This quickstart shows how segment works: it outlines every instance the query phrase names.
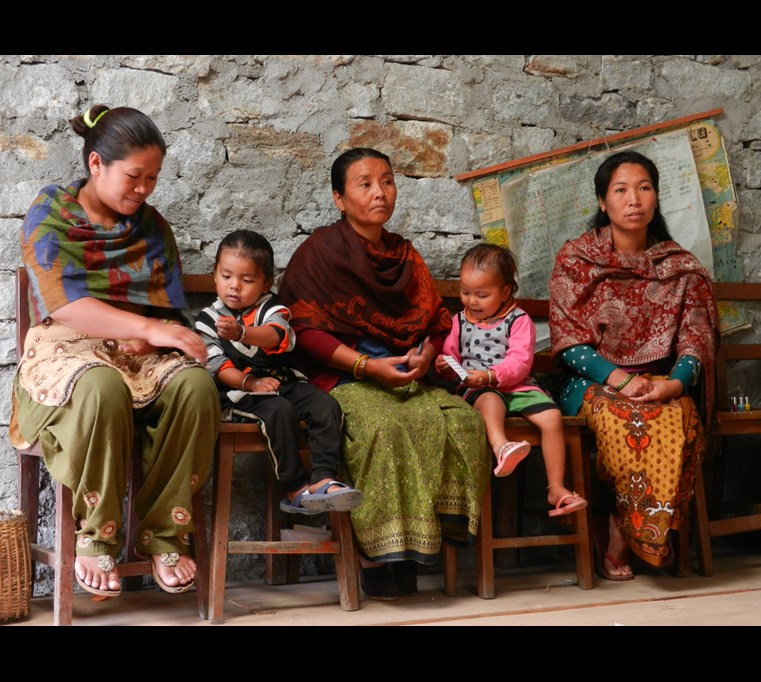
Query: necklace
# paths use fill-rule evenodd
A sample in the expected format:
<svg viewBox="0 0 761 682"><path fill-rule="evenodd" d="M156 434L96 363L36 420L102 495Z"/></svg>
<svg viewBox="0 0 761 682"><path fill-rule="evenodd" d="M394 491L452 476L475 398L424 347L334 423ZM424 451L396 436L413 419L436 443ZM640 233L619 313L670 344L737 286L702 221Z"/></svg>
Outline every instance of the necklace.
<svg viewBox="0 0 761 682"><path fill-rule="evenodd" d="M484 319L478 320L472 317L469 311L465 310L464 313L467 321L474 324L491 325L508 314L516 307L517 303L514 300L506 309L502 308L494 315Z"/></svg>

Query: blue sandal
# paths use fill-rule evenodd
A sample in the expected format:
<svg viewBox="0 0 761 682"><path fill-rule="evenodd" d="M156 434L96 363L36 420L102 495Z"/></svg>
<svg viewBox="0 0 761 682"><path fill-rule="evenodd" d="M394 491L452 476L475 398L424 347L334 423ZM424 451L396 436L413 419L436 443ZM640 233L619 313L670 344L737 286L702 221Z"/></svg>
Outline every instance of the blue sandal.
<svg viewBox="0 0 761 682"><path fill-rule="evenodd" d="M331 480L321 486L313 493L305 492L300 502L303 507L317 513L327 511L349 511L360 505L362 501L362 493L339 481ZM331 493L326 492L328 489L335 486L341 487L340 489Z"/></svg>
<svg viewBox="0 0 761 682"><path fill-rule="evenodd" d="M279 506L281 510L287 513L301 514L304 515L317 515L326 509L315 510L306 507L301 504L305 497L305 496L309 495L307 487L302 492L295 496L291 501L287 497L282 499Z"/></svg>

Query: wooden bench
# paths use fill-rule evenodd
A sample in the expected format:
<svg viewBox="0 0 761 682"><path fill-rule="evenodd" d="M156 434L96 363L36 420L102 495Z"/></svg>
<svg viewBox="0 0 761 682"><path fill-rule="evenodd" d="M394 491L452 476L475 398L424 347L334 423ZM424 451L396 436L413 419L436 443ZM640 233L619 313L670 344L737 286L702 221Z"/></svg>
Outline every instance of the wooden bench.
<svg viewBox="0 0 761 682"><path fill-rule="evenodd" d="M746 343L734 340L737 335L730 335L723 338L717 355L715 377L717 407L714 424L718 447L704 462L703 470L709 483L709 495L704 491L702 476L696 483L696 496L695 512L697 528L700 572L711 576L712 566L710 538L761 530L761 498L754 503L740 503L726 499L723 490L727 460L732 456L731 437L745 435L761 435L761 409L756 408L749 411L732 411L730 399L732 391L729 385L728 374L730 367L741 362L747 364L746 386L757 386L761 373L761 343ZM714 292L718 301L736 301L751 305L761 303L761 283L714 283Z"/></svg>
<svg viewBox="0 0 761 682"><path fill-rule="evenodd" d="M214 492L208 586L201 565L197 581L199 593L199 615L217 619L222 617L227 554L265 554L265 581L272 585L298 581L298 554L334 554L341 607L349 611L359 609L358 564L348 513L330 513L332 540L323 542L283 542L276 539L288 521L279 509L280 488L270 465L265 468L265 541L229 541L228 526L230 512L232 461L236 454L267 452L257 424L222 423L215 457ZM593 558L587 510L559 520L572 527L564 533L520 537L519 495L516 491L517 475L501 479L493 478L484 496L484 509L476 547L477 583L479 597L494 597L494 554L496 550L571 544L574 548L578 583L583 590L593 587ZM716 372L717 404L716 428L723 441L715 465L728 455L727 436L761 433L761 409L738 413L730 410L726 371L729 362L761 359L761 344L729 343L725 338L719 353ZM761 504L745 508L746 514L715 519L717 510L725 514L730 505L714 493L715 503L707 505L702 475L698 477L693 504L693 516L697 537L699 573L711 575L710 538L761 529ZM590 498L590 454L594 444L582 418L563 417L569 456L568 484L586 498ZM56 615L61 609L63 622L71 622L71 588L59 583L70 581L72 566L68 554L35 547L33 559L64 570L56 570ZM210 303L215 294L212 275L184 275L183 285L193 308ZM761 301L761 284L717 284L713 285L718 300ZM28 308L21 303L26 301L26 275L21 267L17 272L17 347L20 354L29 324ZM511 417L506 421L512 438L528 440L534 447L539 445L539 430L522 417ZM37 482L19 453L19 492L22 508L35 496ZM454 596L457 584L457 550L444 545L444 591ZM437 289L452 312L460 309L458 281L436 280ZM518 299L521 306L536 320L548 318L548 300ZM536 354L533 372L547 374L557 373L545 352ZM64 536L74 530L62 525L66 506L65 491L59 491L57 519ZM678 574L685 575L686 532L680 542L682 561ZM120 568L123 575L142 575L143 566ZM37 528L36 503L29 533ZM308 451L304 445L301 455L308 464ZM713 482L722 479L714 473ZM198 548L205 550L203 541Z"/></svg>

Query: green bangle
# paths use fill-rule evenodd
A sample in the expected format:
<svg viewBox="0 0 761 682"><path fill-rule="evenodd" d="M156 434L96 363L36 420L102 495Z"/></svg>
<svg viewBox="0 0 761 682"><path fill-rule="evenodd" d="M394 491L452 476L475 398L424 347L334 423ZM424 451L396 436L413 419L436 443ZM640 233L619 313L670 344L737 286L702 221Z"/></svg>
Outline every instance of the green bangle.
<svg viewBox="0 0 761 682"><path fill-rule="evenodd" d="M615 390L620 391L634 378L634 374L627 374L626 378L616 386L615 385Z"/></svg>

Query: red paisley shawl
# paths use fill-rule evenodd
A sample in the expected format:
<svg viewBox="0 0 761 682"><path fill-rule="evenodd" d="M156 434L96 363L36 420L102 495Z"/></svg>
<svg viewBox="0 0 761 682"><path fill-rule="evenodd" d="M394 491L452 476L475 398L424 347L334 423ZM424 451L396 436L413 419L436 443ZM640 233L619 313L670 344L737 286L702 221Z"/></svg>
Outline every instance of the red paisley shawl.
<svg viewBox="0 0 761 682"><path fill-rule="evenodd" d="M451 328L451 316L438 293L426 264L411 242L400 235L383 230L382 238L386 248L379 250L357 233L344 219L318 228L293 254L277 291L292 313L291 324L320 330L342 338L370 337L390 347L405 351L423 335L447 331Z"/></svg>
<svg viewBox="0 0 761 682"><path fill-rule="evenodd" d="M587 344L612 363L625 367L643 365L662 359L691 355L701 360L705 377L713 377L714 358L720 339L718 312L709 274L694 255L673 241L664 241L638 253L614 252L610 227L603 227L566 242L557 255L549 286L550 294L549 322L553 356L574 345ZM713 403L712 380L705 382L706 414L711 414Z"/></svg>

